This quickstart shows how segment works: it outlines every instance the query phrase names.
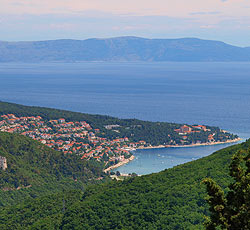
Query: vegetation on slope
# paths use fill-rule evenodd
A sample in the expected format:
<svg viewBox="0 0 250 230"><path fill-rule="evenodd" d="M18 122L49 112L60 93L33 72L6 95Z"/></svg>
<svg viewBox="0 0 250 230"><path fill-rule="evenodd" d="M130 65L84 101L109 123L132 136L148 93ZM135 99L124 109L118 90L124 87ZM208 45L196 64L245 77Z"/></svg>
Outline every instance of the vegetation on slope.
<svg viewBox="0 0 250 230"><path fill-rule="evenodd" d="M183 137L173 130L181 128L182 124L169 123L165 122L157 122L143 121L135 119L121 119L103 115L94 115L82 113L66 111L64 110L46 108L20 105L12 103L0 102L0 115L11 113L15 114L17 116L40 116L44 119L48 120L55 119L64 118L68 121L85 121L89 124L95 129L100 129L99 136L104 137L109 139L122 138L128 137L130 141L135 142L142 141L142 140L153 145L171 144L172 139L176 144L182 144ZM212 131L206 132L202 131L202 130L198 133L194 133L187 135L186 144L190 144L197 141L204 143L208 141L208 137L210 134L217 133L214 137L216 141L225 141L229 139L233 139L237 138L237 135L221 132L218 127L212 127L208 126L206 127ZM111 130L104 128L108 125L120 125L114 129L116 130L111 129Z"/></svg>
<svg viewBox="0 0 250 230"><path fill-rule="evenodd" d="M62 197L59 196L58 202L54 202L55 196L49 196L41 198L15 206L3 208L0 212L0 225L1 229L6 229L10 226L14 229L45 229L41 226L46 226L47 229L117 229L195 229L204 229L203 223L204 219L204 215L209 215L208 206L204 198L206 195L205 186L201 185L201 181L205 178L210 177L217 181L227 193L227 185L232 181L228 173L228 167L230 163L232 155L240 149L247 150L250 146L250 140L248 141L216 152L210 156L163 171L159 173L128 179L124 181L113 181L109 183L102 184L89 187L79 199L79 194L76 193L76 198L71 205L67 205L62 215ZM53 209L38 205L44 203L44 198L49 205L50 201L54 204ZM75 198L65 198L65 203L69 202Z"/></svg>
<svg viewBox="0 0 250 230"><path fill-rule="evenodd" d="M216 179L222 187L226 187L231 180L228 174L228 168L232 154L241 148L246 148L250 146L250 140L247 143L230 147L219 151L209 156L193 162L187 163L159 173L127 180L123 182L114 182L108 185L101 185L85 192L83 200L74 204L67 211L64 216L61 229L153 229L204 229L203 223L204 219L204 215L208 215L208 207L205 200L206 193L205 186L201 186L201 181L205 178L210 177Z"/></svg>
<svg viewBox="0 0 250 230"><path fill-rule="evenodd" d="M39 229L59 229L62 219L64 213L67 208L75 202L76 202L80 199L82 195L81 191L74 190L72 191L60 192L53 194L34 199L27 200L26 202L0 210L0 230L19 229L28 229L32 230Z"/></svg>
<svg viewBox="0 0 250 230"><path fill-rule="evenodd" d="M81 188L91 179L101 176L103 166L95 162L81 160L77 155L64 155L63 153L53 150L38 142L24 136L2 132L0 135L0 156L7 158L7 170L0 170L0 206L16 202L28 197L35 197L44 194L62 190L64 188Z"/></svg>
<svg viewBox="0 0 250 230"><path fill-rule="evenodd" d="M229 191L225 196L223 189L219 186L212 179L208 178L203 181L207 185L207 189L208 195L207 200L210 206L209 210L211 213L210 218L207 218L206 225L206 229L210 230L223 229L231 230L240 229L250 229L250 149L247 151L238 151L233 157L232 161L230 165L230 175L233 179L233 181L228 187Z"/></svg>

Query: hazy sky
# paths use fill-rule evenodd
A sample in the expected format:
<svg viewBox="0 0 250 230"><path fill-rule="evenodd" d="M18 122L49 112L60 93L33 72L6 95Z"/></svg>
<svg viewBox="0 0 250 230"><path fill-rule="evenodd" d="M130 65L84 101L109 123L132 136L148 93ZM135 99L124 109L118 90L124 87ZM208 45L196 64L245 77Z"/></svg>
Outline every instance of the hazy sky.
<svg viewBox="0 0 250 230"><path fill-rule="evenodd" d="M250 46L250 0L0 0L0 40L16 41L23 40L43 40L64 38L83 39L94 37L109 37L129 35L151 38L167 38L194 37L217 40L221 40L231 44L243 46Z"/></svg>

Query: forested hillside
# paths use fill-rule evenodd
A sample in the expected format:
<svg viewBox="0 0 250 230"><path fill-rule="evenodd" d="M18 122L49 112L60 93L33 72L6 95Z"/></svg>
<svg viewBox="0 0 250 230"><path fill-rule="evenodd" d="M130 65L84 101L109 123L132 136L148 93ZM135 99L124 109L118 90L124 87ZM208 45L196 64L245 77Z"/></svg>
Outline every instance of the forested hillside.
<svg viewBox="0 0 250 230"><path fill-rule="evenodd" d="M62 221L62 218L65 212L74 202L78 202L81 198L83 194L80 190L73 190L72 191L58 192L50 194L52 195L42 196L39 198L26 200L26 201L17 205L11 206L3 209L2 207L0 210L0 230L10 230L28 229L33 230L44 229L48 230L59 229Z"/></svg>
<svg viewBox="0 0 250 230"><path fill-rule="evenodd" d="M58 191L62 191L62 189L73 189L75 188L82 189L85 185L93 180L93 182L103 174L102 171L103 167L100 163L91 161L84 161L75 155L66 155L61 152L53 150L38 142L24 136L13 134L0 132L0 156L7 158L7 169L5 170L0 169L0 206L16 203L30 197L35 197Z"/></svg>
<svg viewBox="0 0 250 230"><path fill-rule="evenodd" d="M202 224L204 220L204 215L208 213L208 207L205 200L206 193L205 186L200 183L206 177L214 178L224 189L229 184L231 179L228 174L228 168L232 155L239 150L243 151L250 148L250 139L247 142L233 146L227 148L216 152L210 156L163 171L159 173L133 178L118 182L114 181L107 183L91 186L82 194L77 193L58 194L58 196L48 196L31 200L19 205L4 208L0 212L0 228L3 229L92 229L148 229L170 229L204 229ZM51 202L54 207L49 207Z"/></svg>
<svg viewBox="0 0 250 230"><path fill-rule="evenodd" d="M207 177L214 178L222 187L226 187L231 179L228 174L229 168L228 168L232 155L240 149L246 149L250 147L250 140L248 142L221 150L207 157L169 169L159 173L141 177L134 178L123 182L113 182L113 184L101 185L85 192L83 200L74 204L68 209L63 218L62 229L145 229L170 229L203 229L204 214L208 215L208 207L205 200L206 193L205 186L201 184L202 180Z"/></svg>

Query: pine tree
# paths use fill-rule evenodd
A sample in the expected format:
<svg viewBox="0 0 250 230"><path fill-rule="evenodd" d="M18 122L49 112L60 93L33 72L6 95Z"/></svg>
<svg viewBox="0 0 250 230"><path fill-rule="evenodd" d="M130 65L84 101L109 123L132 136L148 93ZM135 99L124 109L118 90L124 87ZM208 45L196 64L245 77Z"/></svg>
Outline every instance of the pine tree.
<svg viewBox="0 0 250 230"><path fill-rule="evenodd" d="M247 152L242 150L238 152L233 156L232 161L230 165L230 175L233 179L233 182L229 186L229 191L225 196L223 189L215 183L212 179L208 178L203 181L207 187L207 191L208 195L207 200L209 205L210 217L206 217L205 225L207 230L223 229L232 230L250 230L250 148Z"/></svg>

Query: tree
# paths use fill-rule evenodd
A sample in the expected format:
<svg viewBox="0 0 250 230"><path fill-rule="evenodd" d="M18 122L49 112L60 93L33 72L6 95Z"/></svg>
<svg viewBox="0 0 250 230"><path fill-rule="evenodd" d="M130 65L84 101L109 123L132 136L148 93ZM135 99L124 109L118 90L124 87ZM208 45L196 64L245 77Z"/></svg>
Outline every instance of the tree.
<svg viewBox="0 0 250 230"><path fill-rule="evenodd" d="M250 149L246 150L248 151L242 150L237 152L233 157L230 166L230 175L233 179L233 181L228 187L229 191L225 196L223 189L212 180L213 179L208 178L202 181L206 184L208 196L207 200L210 207L209 209L211 214L206 219L205 225L207 230L221 229L234 230L250 230Z"/></svg>

